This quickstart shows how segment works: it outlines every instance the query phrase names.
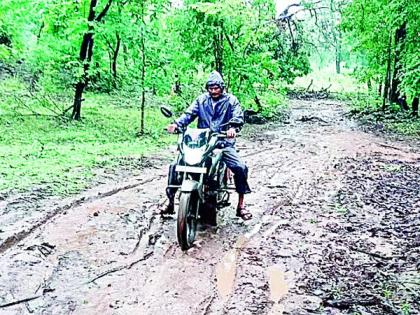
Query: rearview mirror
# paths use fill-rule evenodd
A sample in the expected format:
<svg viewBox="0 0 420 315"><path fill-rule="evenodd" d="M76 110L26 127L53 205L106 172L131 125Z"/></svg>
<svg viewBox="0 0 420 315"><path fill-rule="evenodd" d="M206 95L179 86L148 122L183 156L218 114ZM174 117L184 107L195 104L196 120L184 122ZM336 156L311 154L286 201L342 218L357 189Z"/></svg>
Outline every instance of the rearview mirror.
<svg viewBox="0 0 420 315"><path fill-rule="evenodd" d="M167 107L165 106L161 106L160 108L161 112L165 117L170 118L174 115L173 114L171 110Z"/></svg>

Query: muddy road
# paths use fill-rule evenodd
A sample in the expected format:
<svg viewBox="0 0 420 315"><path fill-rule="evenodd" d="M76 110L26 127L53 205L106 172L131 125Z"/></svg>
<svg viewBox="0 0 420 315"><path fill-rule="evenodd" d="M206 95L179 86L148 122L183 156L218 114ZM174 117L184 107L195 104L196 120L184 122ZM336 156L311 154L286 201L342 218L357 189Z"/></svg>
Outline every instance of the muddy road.
<svg viewBox="0 0 420 315"><path fill-rule="evenodd" d="M76 198L38 200L31 195L9 196L0 201L0 314L371 314L419 314L420 286L420 146L418 142L367 133L344 117L341 104L331 101L293 101L289 119L284 124L247 128L238 143L240 153L250 168L250 182L253 192L247 199L248 208L254 215L254 219L245 223L235 217L234 204L218 213L218 228L201 230L197 236L196 246L185 253L176 244L175 217L162 218L159 214L165 203L166 169L173 153L167 152L145 162L147 166L135 174L122 176L112 182L99 184Z"/></svg>

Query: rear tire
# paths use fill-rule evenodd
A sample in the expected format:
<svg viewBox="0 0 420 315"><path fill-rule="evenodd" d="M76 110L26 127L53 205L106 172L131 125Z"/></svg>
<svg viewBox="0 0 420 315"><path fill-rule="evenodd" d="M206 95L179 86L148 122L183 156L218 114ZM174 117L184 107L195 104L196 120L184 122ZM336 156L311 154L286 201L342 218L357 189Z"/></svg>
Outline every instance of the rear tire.
<svg viewBox="0 0 420 315"><path fill-rule="evenodd" d="M179 244L182 250L187 250L192 247L195 237L197 225L197 213L199 205L199 199L197 193L191 192L181 192L179 202L179 208L177 222L177 236Z"/></svg>

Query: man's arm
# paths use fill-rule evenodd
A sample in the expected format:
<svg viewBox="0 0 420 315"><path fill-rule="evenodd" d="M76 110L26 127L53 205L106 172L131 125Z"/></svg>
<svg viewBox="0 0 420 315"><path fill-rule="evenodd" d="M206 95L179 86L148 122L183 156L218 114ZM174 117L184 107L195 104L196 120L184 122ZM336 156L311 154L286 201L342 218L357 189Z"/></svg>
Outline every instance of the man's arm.
<svg viewBox="0 0 420 315"><path fill-rule="evenodd" d="M170 133L174 133L177 128L180 127L185 127L189 125L198 115L199 107L199 98L197 98L179 118L173 123L167 126L167 131Z"/></svg>
<svg viewBox="0 0 420 315"><path fill-rule="evenodd" d="M231 107L231 113L232 119L235 123L235 127L236 127L238 131L240 131L244 123L244 115L240 104L238 100L235 96L231 95L230 97Z"/></svg>
<svg viewBox="0 0 420 315"><path fill-rule="evenodd" d="M199 111L199 98L197 98L188 108L181 116L180 118L179 118L175 121L178 126L185 127L189 125L198 115Z"/></svg>
<svg viewBox="0 0 420 315"><path fill-rule="evenodd" d="M229 101L231 105L231 121L234 121L235 125L234 127L230 127L227 131L227 137L230 138L235 138L238 131L239 132L240 131L244 123L244 117L242 109L240 104L238 100L235 96L231 95Z"/></svg>

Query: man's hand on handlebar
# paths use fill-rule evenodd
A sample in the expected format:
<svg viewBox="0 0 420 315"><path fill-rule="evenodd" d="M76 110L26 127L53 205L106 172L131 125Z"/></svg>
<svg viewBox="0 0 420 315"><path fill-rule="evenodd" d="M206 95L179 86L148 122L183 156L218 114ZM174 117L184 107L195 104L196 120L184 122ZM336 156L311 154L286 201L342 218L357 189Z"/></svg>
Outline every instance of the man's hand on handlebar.
<svg viewBox="0 0 420 315"><path fill-rule="evenodd" d="M178 127L177 124L174 123L167 126L167 131L170 133L175 133L175 131L176 131Z"/></svg>
<svg viewBox="0 0 420 315"><path fill-rule="evenodd" d="M235 138L236 136L236 132L235 128L231 128L227 130L226 134L227 138Z"/></svg>

